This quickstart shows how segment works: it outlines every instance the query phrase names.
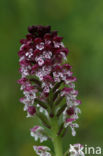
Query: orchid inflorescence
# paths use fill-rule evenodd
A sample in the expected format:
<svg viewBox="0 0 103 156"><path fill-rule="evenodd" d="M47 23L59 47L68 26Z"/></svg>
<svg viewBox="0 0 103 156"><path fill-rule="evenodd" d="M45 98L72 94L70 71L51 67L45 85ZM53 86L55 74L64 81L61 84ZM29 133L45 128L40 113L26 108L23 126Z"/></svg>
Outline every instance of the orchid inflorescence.
<svg viewBox="0 0 103 156"><path fill-rule="evenodd" d="M42 156L50 156L54 155L59 156L63 156L62 148L60 150L60 140L65 134L68 128L71 128L73 137L76 133L75 128L79 127L76 121L80 112L78 105L80 105L80 100L77 100L78 91L75 90L75 86L74 82L76 81L76 77L72 76L72 73L70 64L66 63L69 50L64 46L63 41L62 43L63 38L58 36L56 31L51 31L51 26L32 26L28 28L28 34L26 35L26 39L23 39L20 41L21 45L19 53L18 51L20 68L21 77L18 81L19 84L21 84L21 90L23 91L24 97L19 100L24 104L24 109L27 113L27 117L33 117L37 116L42 124L40 125L35 125L30 131L31 135L36 141L40 140L40 143L49 139L51 139L54 145L55 151L56 152L52 152L49 147L45 146L35 146L33 147L37 155Z"/></svg>

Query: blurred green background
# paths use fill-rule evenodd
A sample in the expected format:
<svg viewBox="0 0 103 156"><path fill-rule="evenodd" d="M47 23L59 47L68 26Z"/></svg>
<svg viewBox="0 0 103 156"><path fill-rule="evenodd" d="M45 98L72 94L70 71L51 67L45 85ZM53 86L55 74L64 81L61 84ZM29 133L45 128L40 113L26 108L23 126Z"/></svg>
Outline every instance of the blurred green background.
<svg viewBox="0 0 103 156"><path fill-rule="evenodd" d="M63 36L65 45L71 50L68 57L68 61L73 67L73 71L78 80L76 85L79 92L79 97L82 101L81 110L82 108L82 113L78 122L80 123L80 127L77 131L77 136L72 138L70 130L67 136L65 136L64 141L64 149L65 149L71 144L80 142L82 144L86 144L89 146L101 146L103 149L103 81L103 0L0 0L0 91L0 156L33 156L35 155L32 147L35 143L33 139L29 134L29 129L38 121L34 120L25 118L25 112L23 112L23 105L19 103L19 99L22 95L19 89L19 85L15 82L20 78L18 71L19 66L17 53L20 47L19 40L25 36L27 32L27 27L33 25L51 25L53 30L59 30L59 35ZM48 140L48 143L51 147L51 143Z"/></svg>

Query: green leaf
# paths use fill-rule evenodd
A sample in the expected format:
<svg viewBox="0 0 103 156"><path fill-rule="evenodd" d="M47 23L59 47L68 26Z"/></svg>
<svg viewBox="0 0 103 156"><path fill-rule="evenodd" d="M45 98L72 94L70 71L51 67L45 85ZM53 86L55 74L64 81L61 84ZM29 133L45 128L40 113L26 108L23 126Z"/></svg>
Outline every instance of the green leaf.
<svg viewBox="0 0 103 156"><path fill-rule="evenodd" d="M58 90L58 91L54 93L53 97L53 101L55 101L61 91L62 90Z"/></svg>
<svg viewBox="0 0 103 156"><path fill-rule="evenodd" d="M60 135L64 127L64 123L65 122L61 123L58 133L58 135Z"/></svg>
<svg viewBox="0 0 103 156"><path fill-rule="evenodd" d="M48 118L42 113L38 112L36 113L37 115L46 127L50 129L51 128Z"/></svg>
<svg viewBox="0 0 103 156"><path fill-rule="evenodd" d="M65 109L67 105L65 104L58 110L57 115L57 117L59 117Z"/></svg>
<svg viewBox="0 0 103 156"><path fill-rule="evenodd" d="M38 99L36 97L35 102L37 103L41 106L46 109L48 108L47 104L46 104Z"/></svg>
<svg viewBox="0 0 103 156"><path fill-rule="evenodd" d="M69 128L64 128L61 134L61 137L64 137L67 132L67 129Z"/></svg>
<svg viewBox="0 0 103 156"><path fill-rule="evenodd" d="M60 104L65 97L66 96L62 96L58 97L58 98L55 103L56 106Z"/></svg>
<svg viewBox="0 0 103 156"><path fill-rule="evenodd" d="M35 78L31 78L30 81L35 83L39 85L40 86L41 86L41 82L39 80Z"/></svg>
<svg viewBox="0 0 103 156"><path fill-rule="evenodd" d="M58 83L53 87L52 91L53 90L54 93L60 86L63 82L64 81L62 81Z"/></svg>
<svg viewBox="0 0 103 156"><path fill-rule="evenodd" d="M51 89L49 93L48 101L50 104L51 106L53 102L53 90Z"/></svg>
<svg viewBox="0 0 103 156"><path fill-rule="evenodd" d="M33 85L33 87L38 89L40 93L41 92L44 90L38 85Z"/></svg>
<svg viewBox="0 0 103 156"><path fill-rule="evenodd" d="M69 153L68 149L64 154L64 156L71 156L67 154L69 154Z"/></svg>

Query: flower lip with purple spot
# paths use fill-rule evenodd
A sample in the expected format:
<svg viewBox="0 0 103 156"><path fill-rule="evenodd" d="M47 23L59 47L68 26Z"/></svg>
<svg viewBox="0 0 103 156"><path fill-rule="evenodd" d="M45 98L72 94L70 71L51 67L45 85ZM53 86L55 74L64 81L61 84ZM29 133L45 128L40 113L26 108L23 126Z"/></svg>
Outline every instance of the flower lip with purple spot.
<svg viewBox="0 0 103 156"><path fill-rule="evenodd" d="M70 76L70 78L68 75L67 80L68 80L72 82L74 82L78 79L75 77Z"/></svg>
<svg viewBox="0 0 103 156"><path fill-rule="evenodd" d="M73 90L73 88L64 87L62 90L63 92L68 93L72 92Z"/></svg>
<svg viewBox="0 0 103 156"><path fill-rule="evenodd" d="M72 68L73 67L68 64L63 64L63 68L68 69L68 70Z"/></svg>
<svg viewBox="0 0 103 156"><path fill-rule="evenodd" d="M71 123L72 122L76 120L73 118L67 118L66 121L67 123Z"/></svg>
<svg viewBox="0 0 103 156"><path fill-rule="evenodd" d="M61 72L62 71L62 67L59 65L57 65L53 67L53 71L57 71L56 72L58 71Z"/></svg>
<svg viewBox="0 0 103 156"><path fill-rule="evenodd" d="M30 91L34 89L34 87L32 86L26 86L24 90L25 91Z"/></svg>
<svg viewBox="0 0 103 156"><path fill-rule="evenodd" d="M52 77L49 75L47 75L43 77L43 80L49 82L54 82Z"/></svg>
<svg viewBox="0 0 103 156"><path fill-rule="evenodd" d="M67 111L66 111L69 116L72 116L75 112L73 107L69 107L71 108L67 109Z"/></svg>
<svg viewBox="0 0 103 156"><path fill-rule="evenodd" d="M27 110L27 111L30 115L34 115L36 112L36 108L33 106L29 106Z"/></svg>
<svg viewBox="0 0 103 156"><path fill-rule="evenodd" d="M25 84L25 83L27 80L27 78L22 78L17 81L19 84Z"/></svg>
<svg viewBox="0 0 103 156"><path fill-rule="evenodd" d="M77 100L75 101L79 104L83 103L79 100Z"/></svg>
<svg viewBox="0 0 103 156"><path fill-rule="evenodd" d="M34 132L38 130L40 126L36 126L32 128L31 131L32 132Z"/></svg>

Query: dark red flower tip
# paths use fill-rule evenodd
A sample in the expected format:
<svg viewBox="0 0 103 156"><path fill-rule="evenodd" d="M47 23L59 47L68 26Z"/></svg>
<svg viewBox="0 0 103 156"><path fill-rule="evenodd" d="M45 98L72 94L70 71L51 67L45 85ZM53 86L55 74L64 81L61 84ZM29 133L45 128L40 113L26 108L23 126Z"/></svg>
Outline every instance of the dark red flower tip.
<svg viewBox="0 0 103 156"><path fill-rule="evenodd" d="M33 106L29 106L27 111L30 115L34 115L36 112L36 108Z"/></svg>
<svg viewBox="0 0 103 156"><path fill-rule="evenodd" d="M30 42L29 44L25 44L21 49L21 50L28 51L29 50L31 45L30 46Z"/></svg>
<svg viewBox="0 0 103 156"><path fill-rule="evenodd" d="M51 33L52 37L56 37L58 32L59 31L52 31Z"/></svg>
<svg viewBox="0 0 103 156"><path fill-rule="evenodd" d="M67 56L69 52L69 49L68 48L64 48L60 50L65 53Z"/></svg>
<svg viewBox="0 0 103 156"><path fill-rule="evenodd" d="M44 35L44 39L50 40L51 38L51 34L49 33L47 33Z"/></svg>
<svg viewBox="0 0 103 156"><path fill-rule="evenodd" d="M35 72L36 70L37 72L38 66L39 68L38 64L34 64L36 65L33 65L31 70L31 74L34 74Z"/></svg>
<svg viewBox="0 0 103 156"><path fill-rule="evenodd" d="M68 64L63 64L63 68L66 69L70 70L70 69L73 67Z"/></svg>
<svg viewBox="0 0 103 156"><path fill-rule="evenodd" d="M51 29L51 26L44 26L43 29L45 32L46 33L50 33Z"/></svg>
<svg viewBox="0 0 103 156"><path fill-rule="evenodd" d="M28 32L31 33L33 33L37 31L37 26L29 26L28 28Z"/></svg>
<svg viewBox="0 0 103 156"><path fill-rule="evenodd" d="M21 51L21 49L18 53L19 58L20 57L24 55L25 53L25 51Z"/></svg>
<svg viewBox="0 0 103 156"><path fill-rule="evenodd" d="M55 62L57 62L60 63L58 62L62 63L63 58L61 54L55 54Z"/></svg>
<svg viewBox="0 0 103 156"><path fill-rule="evenodd" d="M73 88L72 88L65 87L61 90L67 93L71 93L69 92L73 91Z"/></svg>
<svg viewBox="0 0 103 156"><path fill-rule="evenodd" d="M39 49L35 49L33 52L34 57L40 54L40 50Z"/></svg>
<svg viewBox="0 0 103 156"><path fill-rule="evenodd" d="M17 81L19 85L20 84L24 84L27 80L27 78L22 78Z"/></svg>
<svg viewBox="0 0 103 156"><path fill-rule="evenodd" d="M49 26L44 26L38 25L40 26L32 26L28 27L28 29L29 33L30 33L36 37L43 37L46 33L50 33L51 29L51 27Z"/></svg>
<svg viewBox="0 0 103 156"><path fill-rule="evenodd" d="M28 40L32 39L32 35L30 33L26 35L26 37Z"/></svg>
<svg viewBox="0 0 103 156"><path fill-rule="evenodd" d="M55 49L54 52L55 54L59 54L61 51L62 53L61 49Z"/></svg>
<svg viewBox="0 0 103 156"><path fill-rule="evenodd" d="M49 82L54 82L53 78L49 75L47 75L43 77L43 80Z"/></svg>
<svg viewBox="0 0 103 156"><path fill-rule="evenodd" d="M67 77L66 79L72 82L74 82L78 79L76 77L70 76L71 77Z"/></svg>
<svg viewBox="0 0 103 156"><path fill-rule="evenodd" d="M24 59L25 60L21 60L19 63L22 67L22 65L25 66L29 66L30 64L30 62L29 61Z"/></svg>
<svg viewBox="0 0 103 156"><path fill-rule="evenodd" d="M52 45L50 44L45 44L45 50L51 50L52 49Z"/></svg>
<svg viewBox="0 0 103 156"><path fill-rule="evenodd" d="M42 39L38 37L34 39L34 43L36 44L40 44L38 43L42 42Z"/></svg>
<svg viewBox="0 0 103 156"><path fill-rule="evenodd" d="M63 37L56 36L52 38L54 39L53 40L57 42L61 42L63 39Z"/></svg>
<svg viewBox="0 0 103 156"><path fill-rule="evenodd" d="M53 71L57 71L55 72L60 71L58 72L62 71L62 67L59 65L57 65L53 67Z"/></svg>
<svg viewBox="0 0 103 156"><path fill-rule="evenodd" d="M67 109L66 113L70 116L72 116L75 112L73 107L69 107L71 108Z"/></svg>
<svg viewBox="0 0 103 156"><path fill-rule="evenodd" d="M25 39L21 39L20 42L22 44L26 43L27 40Z"/></svg>
<svg viewBox="0 0 103 156"><path fill-rule="evenodd" d="M24 90L25 91L30 91L34 89L34 86L26 86Z"/></svg>
<svg viewBox="0 0 103 156"><path fill-rule="evenodd" d="M51 59L46 59L44 63L47 67L48 66L52 64L52 63Z"/></svg>

